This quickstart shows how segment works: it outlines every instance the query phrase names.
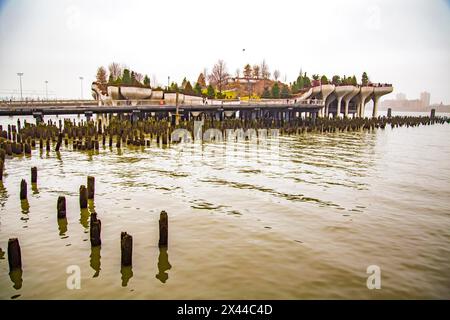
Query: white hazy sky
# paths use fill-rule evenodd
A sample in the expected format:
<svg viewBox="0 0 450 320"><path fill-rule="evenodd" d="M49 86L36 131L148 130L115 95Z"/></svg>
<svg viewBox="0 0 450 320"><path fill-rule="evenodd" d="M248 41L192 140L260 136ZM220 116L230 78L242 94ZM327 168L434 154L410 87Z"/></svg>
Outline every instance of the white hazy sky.
<svg viewBox="0 0 450 320"><path fill-rule="evenodd" d="M46 79L51 97L79 98L81 93L79 76L84 76L83 87L84 97L90 97L90 84L94 80L97 67L115 61L125 64L132 69L156 78L160 84L165 85L168 77L179 82L185 76L193 82L204 68L211 69L217 59L225 60L231 74L248 62L254 64L266 59L271 70L279 69L289 82L296 78L301 68L309 74L344 75L356 75L359 80L362 71L367 71L371 81L393 83L396 92L405 92L408 98L417 98L422 90L430 91L432 102L450 103L450 2L441 0L326 1L262 0L257 1L237 0L216 1L206 0L111 1L101 0L80 1L60 0L0 0L0 97L18 93L19 84L16 72L24 72L23 87L25 95L37 94L44 95Z"/></svg>

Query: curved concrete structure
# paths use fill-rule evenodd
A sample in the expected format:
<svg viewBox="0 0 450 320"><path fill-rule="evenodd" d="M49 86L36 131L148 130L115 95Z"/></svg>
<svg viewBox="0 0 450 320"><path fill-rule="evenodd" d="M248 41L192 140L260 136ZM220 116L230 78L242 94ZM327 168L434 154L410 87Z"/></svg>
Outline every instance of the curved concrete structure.
<svg viewBox="0 0 450 320"><path fill-rule="evenodd" d="M383 86L381 87L374 87L373 96L372 98L374 106L373 105L373 110L372 117L377 117L378 101L381 96L391 93L393 91L393 87L391 86Z"/></svg>
<svg viewBox="0 0 450 320"><path fill-rule="evenodd" d="M325 108L321 109L320 114L322 116L327 116L328 114L328 110L326 102L327 102L327 98L333 93L335 89L335 85L331 84L325 84L320 86L321 92L321 98L324 102L325 104Z"/></svg>
<svg viewBox="0 0 450 320"><path fill-rule="evenodd" d="M335 92L337 100L337 111L336 115L338 116L341 112L341 102L344 96L345 96L353 91L354 86L348 85L344 86L339 86L335 88Z"/></svg>
<svg viewBox="0 0 450 320"><path fill-rule="evenodd" d="M150 98L152 94L152 90L151 88L131 87L120 87L120 91L121 93L126 99L131 100L139 100L148 99Z"/></svg>
<svg viewBox="0 0 450 320"><path fill-rule="evenodd" d="M344 101L344 117L348 117L349 105L350 102L352 98L353 98L360 92L360 88L355 86L350 86L352 87L352 91L346 95L345 94Z"/></svg>
<svg viewBox="0 0 450 320"><path fill-rule="evenodd" d="M107 91L109 97L114 100L118 100L120 99L119 88L120 87L112 86L108 86Z"/></svg>
<svg viewBox="0 0 450 320"><path fill-rule="evenodd" d="M360 117L364 117L365 111L365 106L370 99L370 97L373 93L373 87L365 86L364 86L360 88L360 94L358 95L359 101L359 107L358 105L359 115Z"/></svg>
<svg viewBox="0 0 450 320"><path fill-rule="evenodd" d="M313 93L313 89L311 87L309 90L302 95L299 99L300 101L308 99L312 94Z"/></svg>

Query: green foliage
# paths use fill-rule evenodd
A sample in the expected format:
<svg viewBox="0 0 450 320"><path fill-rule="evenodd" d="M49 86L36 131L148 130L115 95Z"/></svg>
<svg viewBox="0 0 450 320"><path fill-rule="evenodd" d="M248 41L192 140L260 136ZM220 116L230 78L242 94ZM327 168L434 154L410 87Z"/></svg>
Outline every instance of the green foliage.
<svg viewBox="0 0 450 320"><path fill-rule="evenodd" d="M108 84L114 84L114 80L112 75L109 75L108 82Z"/></svg>
<svg viewBox="0 0 450 320"><path fill-rule="evenodd" d="M128 69L124 69L123 72L122 79L121 83L127 85L131 85L132 83L132 79L130 74L130 70Z"/></svg>
<svg viewBox="0 0 450 320"><path fill-rule="evenodd" d="M351 78L351 85L352 85L356 86L357 84L357 80L355 75L354 74Z"/></svg>
<svg viewBox="0 0 450 320"><path fill-rule="evenodd" d="M264 90L262 94L262 98L267 99L271 98L271 94L268 88L269 87L264 87Z"/></svg>
<svg viewBox="0 0 450 320"><path fill-rule="evenodd" d="M291 92L294 94L298 93L300 89L299 90L299 86L297 82L295 82L291 84Z"/></svg>
<svg viewBox="0 0 450 320"><path fill-rule="evenodd" d="M195 85L194 90L197 95L202 95L202 87L200 83L198 81Z"/></svg>
<svg viewBox="0 0 450 320"><path fill-rule="evenodd" d="M366 72L363 72L361 80L362 85L365 86L368 84L369 80L368 76Z"/></svg>
<svg viewBox="0 0 450 320"><path fill-rule="evenodd" d="M336 85L340 85L342 83L341 79L339 75L334 75L332 78L332 84Z"/></svg>
<svg viewBox="0 0 450 320"><path fill-rule="evenodd" d="M280 96L280 90L279 86L277 82L276 81L272 87L271 92L272 90L272 97L275 98L279 98Z"/></svg>
<svg viewBox="0 0 450 320"><path fill-rule="evenodd" d="M219 99L224 99L226 98L226 94L221 92L217 92L216 94L216 98Z"/></svg>
<svg viewBox="0 0 450 320"><path fill-rule="evenodd" d="M329 83L327 78L324 74L323 76L322 74L321 81L322 86L324 84L328 84Z"/></svg>
<svg viewBox="0 0 450 320"><path fill-rule="evenodd" d="M289 98L290 95L289 88L287 85L283 85L281 92L281 98Z"/></svg>
<svg viewBox="0 0 450 320"><path fill-rule="evenodd" d="M169 88L170 91L175 92L179 92L179 88L177 83L176 82L172 82Z"/></svg>
<svg viewBox="0 0 450 320"><path fill-rule="evenodd" d="M185 89L186 85L188 81L187 80L185 76L182 81L181 88L184 89Z"/></svg>
<svg viewBox="0 0 450 320"><path fill-rule="evenodd" d="M297 79L296 83L298 90L299 90L303 89L305 85L304 78L302 75L299 75Z"/></svg>
<svg viewBox="0 0 450 320"><path fill-rule="evenodd" d="M213 99L215 96L215 91L211 84L209 86L208 84L207 91L207 97L211 99Z"/></svg>
<svg viewBox="0 0 450 320"><path fill-rule="evenodd" d="M303 78L304 83L304 87L311 87L311 81L309 77L307 76L306 71Z"/></svg>
<svg viewBox="0 0 450 320"><path fill-rule="evenodd" d="M150 80L148 76L146 74L143 81L143 82L145 86L151 87L150 86Z"/></svg>

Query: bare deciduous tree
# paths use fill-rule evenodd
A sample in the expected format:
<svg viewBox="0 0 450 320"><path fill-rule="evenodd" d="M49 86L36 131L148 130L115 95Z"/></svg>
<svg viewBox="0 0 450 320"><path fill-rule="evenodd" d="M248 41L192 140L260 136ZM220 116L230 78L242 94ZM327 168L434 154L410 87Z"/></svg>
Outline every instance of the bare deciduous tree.
<svg viewBox="0 0 450 320"><path fill-rule="evenodd" d="M260 78L260 67L258 65L254 65L253 68L253 77L257 79Z"/></svg>
<svg viewBox="0 0 450 320"><path fill-rule="evenodd" d="M209 74L209 79L210 83L217 87L218 91L222 94L222 89L224 85L228 82L229 74L228 74L225 62L222 60L218 60L218 61L214 66L210 75Z"/></svg>
<svg viewBox="0 0 450 320"><path fill-rule="evenodd" d="M109 73L113 80L115 80L120 77L121 77L122 73L122 68L118 63L114 62L112 62L108 67Z"/></svg>
<svg viewBox="0 0 450 320"><path fill-rule="evenodd" d="M248 79L251 77L252 73L252 69L250 65L248 64L247 63L244 67L244 69L243 73L245 78Z"/></svg>
<svg viewBox="0 0 450 320"><path fill-rule="evenodd" d="M139 73L136 72L135 74L135 78L139 83L143 83L142 82L144 78L143 74Z"/></svg>
<svg viewBox="0 0 450 320"><path fill-rule="evenodd" d="M263 79L268 79L270 78L270 74L269 67L264 59L261 64L260 68L261 72L261 75Z"/></svg>
<svg viewBox="0 0 450 320"><path fill-rule="evenodd" d="M274 76L275 81L277 81L280 76L280 71L278 70L274 70L273 76Z"/></svg>

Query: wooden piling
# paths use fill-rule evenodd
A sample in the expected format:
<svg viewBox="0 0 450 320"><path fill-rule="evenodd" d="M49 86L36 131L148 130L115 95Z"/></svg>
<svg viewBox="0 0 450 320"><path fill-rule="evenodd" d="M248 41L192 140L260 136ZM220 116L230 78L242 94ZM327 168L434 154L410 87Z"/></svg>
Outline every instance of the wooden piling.
<svg viewBox="0 0 450 320"><path fill-rule="evenodd" d="M95 177L89 176L87 178L87 185L88 195L88 199L94 199L95 189Z"/></svg>
<svg viewBox="0 0 450 320"><path fill-rule="evenodd" d="M86 187L83 185L81 185L79 189L79 198L80 208L83 209L87 208L88 204L88 193Z"/></svg>
<svg viewBox="0 0 450 320"><path fill-rule="evenodd" d="M21 251L19 242L17 238L10 238L8 241L8 260L10 272L16 269L21 269L22 267Z"/></svg>
<svg viewBox="0 0 450 320"><path fill-rule="evenodd" d="M46 151L48 151L49 153L50 149L50 139L47 139L46 142Z"/></svg>
<svg viewBox="0 0 450 320"><path fill-rule="evenodd" d="M93 247L101 245L101 220L97 218L97 214L95 212L91 214L90 225L90 236L91 246Z"/></svg>
<svg viewBox="0 0 450 320"><path fill-rule="evenodd" d="M4 161L0 159L0 181L4 180L3 179L4 165Z"/></svg>
<svg viewBox="0 0 450 320"><path fill-rule="evenodd" d="M59 196L57 202L57 215L58 219L62 219L66 217L66 200L64 196Z"/></svg>
<svg viewBox="0 0 450 320"><path fill-rule="evenodd" d="M161 211L160 215L159 226L159 235L160 233L159 242L159 246L167 246L168 244L168 216L166 212L165 211Z"/></svg>
<svg viewBox="0 0 450 320"><path fill-rule="evenodd" d="M32 183L37 183L37 167L32 167L31 170L31 183L34 184Z"/></svg>
<svg viewBox="0 0 450 320"><path fill-rule="evenodd" d="M27 198L27 184L25 180L23 179L21 180L20 191L20 200L26 200Z"/></svg>
<svg viewBox="0 0 450 320"><path fill-rule="evenodd" d="M126 232L121 232L121 265L124 266L131 266L132 264L132 249L133 243L132 236L127 234Z"/></svg>

